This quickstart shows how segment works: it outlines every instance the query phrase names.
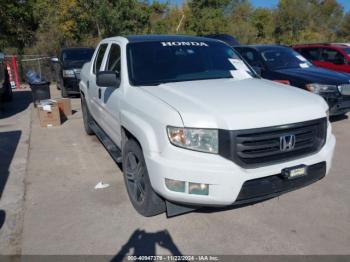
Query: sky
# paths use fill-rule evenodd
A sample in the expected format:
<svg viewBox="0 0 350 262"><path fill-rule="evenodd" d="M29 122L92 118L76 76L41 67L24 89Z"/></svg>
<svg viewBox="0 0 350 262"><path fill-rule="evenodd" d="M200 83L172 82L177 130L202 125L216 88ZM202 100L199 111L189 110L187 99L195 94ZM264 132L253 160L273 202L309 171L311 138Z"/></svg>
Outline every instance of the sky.
<svg viewBox="0 0 350 262"><path fill-rule="evenodd" d="M269 8L277 6L278 0L250 0L252 4L256 7L267 7ZM338 0L339 3L343 5L345 11L350 11L350 1L348 0ZM169 0L171 4L180 4L184 1L182 0ZM167 0L161 0L161 2L166 2Z"/></svg>
<svg viewBox="0 0 350 262"><path fill-rule="evenodd" d="M278 1L279 0L251 0L251 3L256 7L273 7L277 5ZM350 9L350 1L348 0L338 0L338 3L342 4L344 8L345 11L349 11Z"/></svg>

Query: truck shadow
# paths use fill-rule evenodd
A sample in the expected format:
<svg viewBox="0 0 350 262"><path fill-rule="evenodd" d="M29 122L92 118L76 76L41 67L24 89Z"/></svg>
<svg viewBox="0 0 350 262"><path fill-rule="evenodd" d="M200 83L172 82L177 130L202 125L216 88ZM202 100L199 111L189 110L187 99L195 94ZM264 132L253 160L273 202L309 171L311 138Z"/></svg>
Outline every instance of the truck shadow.
<svg viewBox="0 0 350 262"><path fill-rule="evenodd" d="M115 255L111 261L115 262L124 261L126 256L156 256L156 244L163 248L168 250L173 256L180 256L182 255L180 251L174 243L172 238L167 230L159 231L155 233L148 233L144 230L137 229L133 233L125 245L123 245L119 252Z"/></svg>
<svg viewBox="0 0 350 262"><path fill-rule="evenodd" d="M11 102L1 103L0 108L0 119L4 119L10 117L19 113L27 109L30 104L32 103L32 96L31 91L26 90L22 90L20 91L14 91L13 94L13 99Z"/></svg>
<svg viewBox="0 0 350 262"><path fill-rule="evenodd" d="M250 203L233 205L229 206L221 207L203 207L193 212L204 213L214 213L226 211L238 209L249 206L265 202L266 201L268 201L277 197L270 197L272 198L262 199L264 200L255 201Z"/></svg>
<svg viewBox="0 0 350 262"><path fill-rule="evenodd" d="M21 135L22 132L18 130L14 131L4 132L0 132L0 201L6 184L10 173L9 169L13 158L16 151L17 146L19 142ZM4 210L0 210L0 229L4 223L5 219L5 212Z"/></svg>

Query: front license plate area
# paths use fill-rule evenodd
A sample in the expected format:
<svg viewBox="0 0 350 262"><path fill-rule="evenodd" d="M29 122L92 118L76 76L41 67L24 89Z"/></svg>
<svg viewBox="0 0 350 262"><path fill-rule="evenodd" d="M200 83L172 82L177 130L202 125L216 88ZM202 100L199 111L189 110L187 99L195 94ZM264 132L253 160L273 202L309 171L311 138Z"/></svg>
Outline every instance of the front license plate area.
<svg viewBox="0 0 350 262"><path fill-rule="evenodd" d="M305 165L301 165L293 167L283 169L281 173L284 178L289 179L294 179L307 175L307 166Z"/></svg>

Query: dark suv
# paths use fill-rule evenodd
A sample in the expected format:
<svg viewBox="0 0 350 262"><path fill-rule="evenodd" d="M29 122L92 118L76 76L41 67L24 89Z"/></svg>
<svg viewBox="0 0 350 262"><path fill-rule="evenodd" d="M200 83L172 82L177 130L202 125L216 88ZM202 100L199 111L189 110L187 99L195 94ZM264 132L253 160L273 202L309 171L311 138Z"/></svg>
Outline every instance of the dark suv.
<svg viewBox="0 0 350 262"><path fill-rule="evenodd" d="M6 66L4 62L4 58L5 58L4 54L0 52L0 103L5 102L7 102L12 100L12 90L11 85L9 80L9 76L7 71Z"/></svg>
<svg viewBox="0 0 350 262"><path fill-rule="evenodd" d="M59 65L56 69L57 74L56 75L57 84L57 88L61 90L62 97L67 97L71 94L79 95L80 94L78 85L80 80L80 73L81 69L85 63L90 61L92 56L94 52L94 48L66 48L62 49L58 58L52 58L52 61L57 63Z"/></svg>
<svg viewBox="0 0 350 262"><path fill-rule="evenodd" d="M350 73L350 45L345 43L338 43L334 44L311 44L297 45L293 45L292 48L301 54L315 65L321 67L326 68L332 70L343 72Z"/></svg>
<svg viewBox="0 0 350 262"><path fill-rule="evenodd" d="M350 111L350 74L337 72L314 66L304 57L292 49L284 46L274 45L254 45L250 46L240 46L235 48L250 65L264 78L289 84L296 87L301 88L322 96L327 102L329 106L330 115L339 115L344 114Z"/></svg>

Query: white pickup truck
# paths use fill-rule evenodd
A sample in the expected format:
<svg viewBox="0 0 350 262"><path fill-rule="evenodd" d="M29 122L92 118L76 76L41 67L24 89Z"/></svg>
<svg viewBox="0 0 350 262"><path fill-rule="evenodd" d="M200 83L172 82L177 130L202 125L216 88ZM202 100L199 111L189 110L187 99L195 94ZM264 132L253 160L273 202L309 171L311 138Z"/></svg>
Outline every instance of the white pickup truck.
<svg viewBox="0 0 350 262"><path fill-rule="evenodd" d="M336 142L328 120L328 106L321 97L299 89L259 78L232 48L222 42L212 39L188 36L145 35L145 36L114 37L103 40L98 46L90 62L84 65L81 74L80 88L84 125L88 135L97 135L116 162L121 162L128 194L135 209L144 216L151 216L167 211L168 217L204 206L226 206L258 202L304 186L323 178L329 171Z"/></svg>

